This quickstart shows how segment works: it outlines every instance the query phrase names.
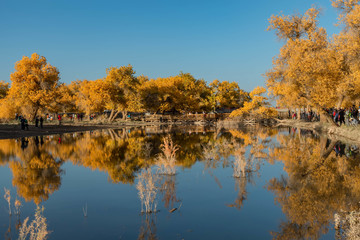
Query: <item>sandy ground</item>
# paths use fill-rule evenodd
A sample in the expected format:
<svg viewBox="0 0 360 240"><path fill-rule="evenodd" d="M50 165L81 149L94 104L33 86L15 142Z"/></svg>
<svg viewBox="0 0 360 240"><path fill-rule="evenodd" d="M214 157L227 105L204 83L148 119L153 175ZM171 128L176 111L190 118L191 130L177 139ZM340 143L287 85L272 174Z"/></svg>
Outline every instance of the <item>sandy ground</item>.
<svg viewBox="0 0 360 240"><path fill-rule="evenodd" d="M37 128L34 126L29 126L29 130L21 130L20 123L19 125L13 124L0 124L0 139L5 139L25 137L35 136L48 135L66 133L84 131L88 131L98 129L102 129L109 128L109 126L89 125L89 126L67 125L46 125L41 129L42 128Z"/></svg>

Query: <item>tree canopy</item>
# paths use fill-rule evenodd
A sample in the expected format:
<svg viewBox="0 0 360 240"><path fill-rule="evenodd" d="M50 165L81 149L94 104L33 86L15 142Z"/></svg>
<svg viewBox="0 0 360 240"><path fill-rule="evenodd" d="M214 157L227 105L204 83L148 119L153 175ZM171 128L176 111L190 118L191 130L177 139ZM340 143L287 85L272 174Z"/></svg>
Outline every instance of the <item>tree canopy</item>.
<svg viewBox="0 0 360 240"><path fill-rule="evenodd" d="M77 80L67 84L59 82L59 71L48 63L46 58L34 53L30 58L25 56L15 64L15 72L10 75L11 85L2 81L0 83L0 118L12 118L17 113L33 120L38 114L66 112L80 112L89 115L107 110L111 113L107 116L109 121L114 121L120 112L124 118L127 112L147 112L158 113L168 112L181 113L210 111L222 108L234 109L243 106L244 102L249 100L249 94L241 89L236 82L214 80L209 86L203 79L197 79L189 73L183 73L173 76L162 78L150 79L143 75L135 76L136 72L131 65L117 67L111 67L106 70L106 77L95 80Z"/></svg>
<svg viewBox="0 0 360 240"><path fill-rule="evenodd" d="M267 84L270 93L277 98L278 105L296 108L310 106L322 110L323 108L338 107L336 108L344 107L344 104L359 101L360 93L359 57L360 47L360 25L358 23L360 16L360 10L359 1L347 0L334 0L332 5L340 11L339 17L342 28L341 32L331 37L328 36L326 30L318 25L319 9L311 8L302 15L298 14L288 16L280 15L271 17L269 21L270 24L268 30L274 30L279 39L284 42L279 54L273 61L273 68L266 73Z"/></svg>

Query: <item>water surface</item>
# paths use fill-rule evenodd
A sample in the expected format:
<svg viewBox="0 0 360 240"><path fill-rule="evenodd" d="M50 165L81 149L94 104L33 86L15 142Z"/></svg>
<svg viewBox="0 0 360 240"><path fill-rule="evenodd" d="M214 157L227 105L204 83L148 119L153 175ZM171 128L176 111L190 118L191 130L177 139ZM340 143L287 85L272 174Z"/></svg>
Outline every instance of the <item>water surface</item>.
<svg viewBox="0 0 360 240"><path fill-rule="evenodd" d="M48 136L6 140L0 140L0 184L2 196L5 188L10 190L12 215L8 216L8 205L4 198L0 200L0 234L2 239L18 239L18 231L25 218L32 220L37 205L44 206L43 215L46 219L50 239L329 239L348 237L357 226L349 217L358 217L360 196L360 176L358 146L332 141L308 131L289 128L279 129L258 127L243 129L224 130L195 127L186 129L156 128L116 129ZM16 197L23 205L19 214L14 214L14 203ZM169 163L167 157L171 156L172 151L175 164ZM149 207L144 204L149 195Z"/></svg>

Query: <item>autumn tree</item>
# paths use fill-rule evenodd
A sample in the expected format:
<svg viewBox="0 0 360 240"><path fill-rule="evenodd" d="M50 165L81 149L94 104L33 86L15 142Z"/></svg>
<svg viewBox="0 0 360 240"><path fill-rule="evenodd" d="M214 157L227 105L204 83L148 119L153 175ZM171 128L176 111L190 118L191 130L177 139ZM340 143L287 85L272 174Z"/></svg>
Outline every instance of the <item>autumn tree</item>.
<svg viewBox="0 0 360 240"><path fill-rule="evenodd" d="M179 79L179 81L176 81L176 85L180 91L180 99L178 99L178 104L181 110L187 112L193 111L197 112L202 111L210 109L209 108L207 100L211 93L206 85L205 81L202 79L197 79L189 73L181 73L177 76Z"/></svg>
<svg viewBox="0 0 360 240"><path fill-rule="evenodd" d="M97 79L99 80L91 81L85 80L72 82L69 87L75 94L76 106L79 110L84 112L89 115L90 113L97 112L101 112L105 110L106 99L109 98L107 89L103 80L104 79Z"/></svg>
<svg viewBox="0 0 360 240"><path fill-rule="evenodd" d="M277 116L277 112L276 109L272 108L269 103L267 98L262 95L266 92L266 89L262 87L257 87L252 91L251 91L249 95L251 100L244 103L244 106L238 109L233 111L230 115L230 117L240 117L244 118L248 117L261 118L272 118Z"/></svg>
<svg viewBox="0 0 360 240"><path fill-rule="evenodd" d="M59 72L57 68L47 63L46 57L41 57L35 53L30 57L25 56L15 64L15 71L10 76L11 84L6 101L10 104L19 109L24 114L28 114L32 120L37 116L38 112L46 110L49 104L53 103L58 96L59 80Z"/></svg>
<svg viewBox="0 0 360 240"><path fill-rule="evenodd" d="M341 8L344 13L341 17L346 24L344 30L332 39L329 39L325 29L318 26L318 20L319 10L314 8L309 9L304 15L280 16L272 16L269 21L270 23L269 30L275 30L278 37L285 42L278 55L273 62L273 68L266 75L268 88L270 93L277 98L279 105L298 108L308 106L316 108L322 115L321 120L333 121L322 110L328 107L341 107L345 97L353 101L359 98L360 91L359 87L358 66L358 58L356 53L359 49L356 38L356 19L358 1L333 1L335 7Z"/></svg>
<svg viewBox="0 0 360 240"><path fill-rule="evenodd" d="M162 112L167 111L190 112L192 111L197 112L211 109L210 107L208 99L212 93L206 85L205 81L201 79L195 79L190 73L180 73L179 75L166 78L153 79L147 82L142 86L141 91L142 101L146 110L153 112Z"/></svg>
<svg viewBox="0 0 360 240"><path fill-rule="evenodd" d="M336 94L338 97L337 107L340 107L343 101L350 100L350 101L359 100L360 98L360 47L359 40L360 42L360 3L356 0L333 0L332 2L334 7L340 11L339 20L339 24L343 26L342 32L334 36L333 43L333 49L337 52L337 56L339 63L342 76L341 82L336 86Z"/></svg>
<svg viewBox="0 0 360 240"><path fill-rule="evenodd" d="M54 106L55 112L78 112L78 109L76 105L77 98L77 93L74 88L73 90L74 85L73 84L67 85L63 83L63 84L60 85L58 90L59 96L56 100Z"/></svg>
<svg viewBox="0 0 360 240"><path fill-rule="evenodd" d="M158 82L154 80L152 80L145 82L140 88L141 97L141 101L146 111L157 113L157 112L162 110L166 108L165 101L164 102L165 97L165 93L160 91L161 88L159 87Z"/></svg>
<svg viewBox="0 0 360 240"><path fill-rule="evenodd" d="M9 90L9 84L4 82L5 81L0 81L0 99L2 99L6 97Z"/></svg>
<svg viewBox="0 0 360 240"><path fill-rule="evenodd" d="M219 80L214 80L211 84L210 82L210 86L212 93L212 109L221 108L238 108L243 106L244 102L249 100L249 96L247 92L246 92L241 89L240 88L236 82L232 82L224 81L220 82Z"/></svg>
<svg viewBox="0 0 360 240"><path fill-rule="evenodd" d="M106 99L106 108L111 109L111 113L108 120L112 121L116 118L119 113L122 113L123 118L125 118L128 111L142 111L142 106L140 100L140 94L138 90L140 85L140 81L146 81L145 77L138 79L135 75L132 65L118 67L112 67L107 70L107 75L104 81L106 89L108 93L108 99Z"/></svg>
<svg viewBox="0 0 360 240"><path fill-rule="evenodd" d="M5 81L0 81L0 110L1 108L0 114L0 118L9 118L15 111L13 107L11 105L9 99L6 99L9 89L9 84L4 82Z"/></svg>

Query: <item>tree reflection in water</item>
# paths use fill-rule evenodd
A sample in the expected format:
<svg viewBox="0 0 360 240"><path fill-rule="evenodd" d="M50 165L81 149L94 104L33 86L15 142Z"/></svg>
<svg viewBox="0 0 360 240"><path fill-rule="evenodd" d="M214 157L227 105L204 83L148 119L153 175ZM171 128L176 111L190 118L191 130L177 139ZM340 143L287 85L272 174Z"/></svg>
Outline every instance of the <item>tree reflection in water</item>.
<svg viewBox="0 0 360 240"><path fill-rule="evenodd" d="M235 190L238 194L235 202L231 204L227 204L228 207L234 207L240 210L244 203L247 197L247 192L246 187L248 183L255 185L254 174L259 172L261 161L268 157L264 151L268 146L269 141L266 139L269 135L266 128L260 128L262 129L255 128L248 132L240 130L229 130L233 137L233 143L234 149L232 153L234 155L233 168L233 175L235 182ZM246 157L246 152L248 152L248 157Z"/></svg>
<svg viewBox="0 0 360 240"><path fill-rule="evenodd" d="M28 141L26 148L23 147L23 141L21 141L21 145L15 145L13 150L16 154L17 160L9 162L9 166L13 174L13 185L17 187L17 194L22 197L27 201L33 200L38 205L42 200L47 200L51 194L59 188L61 184L61 175L63 172L60 168L64 161L55 158L49 150L47 145L39 145L38 137L33 137L25 141Z"/></svg>
<svg viewBox="0 0 360 240"><path fill-rule="evenodd" d="M237 130L211 131L205 134L203 128L199 135L195 130L191 133L169 132L174 146L179 146L173 168L190 168L198 161L203 161L204 167L221 187L220 181L213 174L213 169L233 166L233 173L237 195L235 201L227 206L241 209L247 197L247 185L254 183L255 176L259 176L261 165L267 160L271 165L278 161L283 164L286 175L274 178L267 183L267 187L275 196L275 200L281 207L287 218L272 235L276 239L317 239L329 231L330 226L335 223L337 237L341 239L359 235L356 223L360 222L359 215L360 184L359 147L353 144L346 144L317 135L311 131L289 128L289 134L277 134L279 129L269 128L254 128ZM16 188L18 195L28 201L33 201L37 204L48 199L50 195L60 188L63 171L62 167L65 162L108 173L110 183L134 184L136 177L147 172L156 165L160 153L164 153L163 136L154 132L150 135L143 129L112 129L83 133L65 134L61 136L33 137L16 140L0 140L0 165L9 164L13 177L12 183ZM178 207L179 200L176 187L176 175L162 175L151 173L156 192L154 200L161 195L164 206L167 210ZM155 236L155 216L144 214L143 234L138 236ZM276 141L269 141L276 135ZM155 207L148 206L153 212Z"/></svg>
<svg viewBox="0 0 360 240"><path fill-rule="evenodd" d="M154 240L158 239L157 235L156 234L156 213L154 214L148 214L144 213L146 214L142 214L142 223L139 231L138 240Z"/></svg>
<svg viewBox="0 0 360 240"><path fill-rule="evenodd" d="M276 232L272 232L274 239L318 239L323 234L328 232L330 224L334 222L334 215L336 216L337 222L337 235L348 234L352 225L350 224L340 224L341 219L348 219L349 214L359 211L360 183L359 177L360 173L358 152L353 152L351 156L347 156L341 153L346 149L346 145L339 146L339 142L327 140L325 137L309 137L310 132L293 129L289 135L278 135L278 145L270 151L270 155L273 161L277 160L283 163L288 176L283 176L271 179L268 184L268 189L275 194L275 201L281 205L283 211L286 215L288 220L280 225L280 231ZM358 215L354 214L352 215L359 220ZM346 236L340 236L341 239ZM354 238L360 237L359 235Z"/></svg>
<svg viewBox="0 0 360 240"><path fill-rule="evenodd" d="M173 209L174 208L179 206L174 204L179 202L181 201L177 198L176 189L176 175L166 175L162 174L160 175L159 176L159 183L160 187L159 188L162 195L162 200L164 203L164 207L169 210Z"/></svg>

